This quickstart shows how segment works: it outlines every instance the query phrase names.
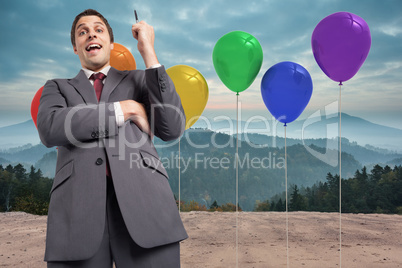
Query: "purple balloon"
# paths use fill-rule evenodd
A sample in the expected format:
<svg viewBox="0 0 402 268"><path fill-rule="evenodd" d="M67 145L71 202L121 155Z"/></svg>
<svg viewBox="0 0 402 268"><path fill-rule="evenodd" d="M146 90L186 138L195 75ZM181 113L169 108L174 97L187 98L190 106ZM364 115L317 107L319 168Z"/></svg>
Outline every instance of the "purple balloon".
<svg viewBox="0 0 402 268"><path fill-rule="evenodd" d="M354 14L346 12L337 12L326 17L318 23L313 32L311 41L313 53L316 61L324 73L331 79L341 83L346 81L353 77L358 71L367 57L371 46L371 36L369 28L366 22L360 17Z"/></svg>

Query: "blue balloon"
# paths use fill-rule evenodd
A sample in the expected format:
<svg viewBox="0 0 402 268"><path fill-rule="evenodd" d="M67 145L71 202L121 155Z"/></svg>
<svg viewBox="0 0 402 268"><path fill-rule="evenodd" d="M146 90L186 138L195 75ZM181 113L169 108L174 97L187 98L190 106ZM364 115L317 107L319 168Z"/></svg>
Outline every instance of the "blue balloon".
<svg viewBox="0 0 402 268"><path fill-rule="evenodd" d="M285 124L292 122L297 119L304 110L311 98L313 86L311 77L308 71L302 66L293 62L280 62L268 69L264 75L261 82L261 92L264 103L272 115L279 121Z"/></svg>

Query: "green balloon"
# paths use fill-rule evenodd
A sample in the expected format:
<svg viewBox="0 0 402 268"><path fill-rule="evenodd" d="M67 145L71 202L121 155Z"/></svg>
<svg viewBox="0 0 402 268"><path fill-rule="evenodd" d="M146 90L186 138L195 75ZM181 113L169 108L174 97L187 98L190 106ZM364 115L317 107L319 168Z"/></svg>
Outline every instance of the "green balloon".
<svg viewBox="0 0 402 268"><path fill-rule="evenodd" d="M241 31L234 31L224 35L219 39L214 48L212 57L215 70L222 82L231 90L238 93L244 91L252 84L260 70L262 64L263 56L261 45L255 37L248 33Z"/></svg>

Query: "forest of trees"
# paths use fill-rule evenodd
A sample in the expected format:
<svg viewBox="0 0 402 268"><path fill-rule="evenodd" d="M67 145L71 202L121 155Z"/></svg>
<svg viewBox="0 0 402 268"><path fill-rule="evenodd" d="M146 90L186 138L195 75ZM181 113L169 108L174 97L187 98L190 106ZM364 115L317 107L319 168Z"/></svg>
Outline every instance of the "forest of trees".
<svg viewBox="0 0 402 268"><path fill-rule="evenodd" d="M32 165L28 172L21 164L14 165L16 166L9 165L4 168L1 164L0 167L0 212L17 211L23 211L29 213L40 215L48 215L49 195L53 180L42 176L40 169L36 170Z"/></svg>
<svg viewBox="0 0 402 268"><path fill-rule="evenodd" d="M381 213L402 214L402 166L395 166L393 169L388 166L382 167L376 164L369 174L365 167L356 171L354 177L347 179L342 179L341 197L342 213ZM328 173L326 177L326 181L317 183L310 187L305 187L299 188L297 185L293 185L288 189L289 199L288 211L308 211L335 212L339 212L339 176ZM285 211L286 208L285 197L284 193L265 201L256 203L254 211Z"/></svg>
<svg viewBox="0 0 402 268"><path fill-rule="evenodd" d="M208 209L215 200L219 204L236 203L236 195L235 147L229 146L222 148L218 146L211 146L204 148L196 148L184 138L181 143L181 178L180 187L182 200L193 200L203 205ZM238 201L244 211L253 211L256 200L264 200L285 190L284 180L286 171L283 167L285 148L267 147L259 147L255 148L246 142L239 142L239 171L238 175L239 187ZM328 165L309 153L303 145L296 144L287 147L288 175L288 183L293 184L311 186L316 182L324 180L328 172L335 173L339 168ZM178 196L179 189L178 168L171 159L177 155L178 145L159 149L158 153L163 163L167 163L166 168L169 175L169 182L174 193ZM208 144L212 139L218 145L223 145L231 142L235 143L231 137L225 134L210 132L208 137L208 132L203 131L201 136L196 133L190 133L190 141L196 144ZM351 177L357 169L361 169L361 164L349 154L342 152L342 171L344 177ZM253 160L262 161L260 165L252 165ZM216 160L220 163L230 163L221 165L215 163L211 160ZM314 147L318 152L326 149Z"/></svg>
<svg viewBox="0 0 402 268"><path fill-rule="evenodd" d="M356 171L353 177L348 179L342 179L342 213L379 213L402 214L402 165L394 167L375 165L369 174L365 167ZM0 212L19 211L41 215L47 215L49 200L49 194L53 180L42 176L40 169L36 170L32 165L28 172L21 164L4 166L0 165ZM290 186L288 190L288 211L306 211L339 212L339 176L328 173L325 181L317 183L310 187L300 187L295 184ZM217 211L224 212L236 210L236 206L230 202L219 205L216 200L210 205L200 204L193 200L181 200L180 207L181 212L194 211ZM274 196L264 201L256 201L254 211L286 211L285 192ZM240 202L238 211L242 211Z"/></svg>
<svg viewBox="0 0 402 268"><path fill-rule="evenodd" d="M169 176L169 182L174 194L181 197L181 201L186 201L181 209L190 210L196 210L198 203L200 209L209 210L215 200L220 207L226 204L234 204L236 200L236 177L235 164L236 142L235 137L225 134L202 129L188 129L180 142L180 155L178 141L164 142L155 137L155 144L162 163L165 167ZM244 211L253 211L256 207L256 200L263 204L268 199L268 203L259 205L274 209L279 201L278 209L285 200L285 171L283 162L285 153L284 148L284 138L276 137L276 148L272 141L273 137L257 134L249 134L250 141L245 141L244 133L239 143L238 203ZM339 167L336 162L331 164L322 161L307 151L301 140L288 139L287 154L287 164L288 193L289 203L296 184L299 193L307 199L310 189L317 195L318 189L324 193L324 186L328 173L335 174L339 172ZM401 165L401 155L382 149L368 146L362 147L343 138L342 145L342 175L343 179L354 178L357 169L362 173L362 167L366 165L368 174L376 165L393 167ZM42 177L52 178L56 167L57 155L55 148L51 149L39 144L34 146L26 146L4 150L0 150L0 163L10 174L17 164L21 164L16 170L23 168L29 171L34 167L34 173L38 173L40 168ZM11 206L15 209L15 196L18 195L17 186L9 187L8 182L0 181L0 210L4 211ZM323 139L315 140L305 140L307 147L323 154L332 155L334 159L338 159L338 149L330 147L324 147L334 141ZM338 207L327 205L323 207L310 206L306 209L336 211ZM344 182L343 196L347 199L349 182ZM324 200L329 200L331 195L327 193ZM313 196L309 202L315 202ZM43 195L48 199L48 193ZM361 209L359 203L356 209ZM347 211L354 211L353 207ZM48 187L52 183L48 181ZM4 200L8 200L6 206ZM25 177L30 178L28 173Z"/></svg>

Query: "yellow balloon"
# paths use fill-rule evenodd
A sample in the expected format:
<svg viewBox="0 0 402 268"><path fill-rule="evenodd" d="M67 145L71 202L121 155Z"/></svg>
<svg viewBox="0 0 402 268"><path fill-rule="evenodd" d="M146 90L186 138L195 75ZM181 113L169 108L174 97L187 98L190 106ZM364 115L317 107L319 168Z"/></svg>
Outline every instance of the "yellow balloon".
<svg viewBox="0 0 402 268"><path fill-rule="evenodd" d="M172 80L175 86L177 92L181 99L182 104L186 117L186 129L190 128L198 119L201 115L206 105L208 100L209 92L207 83L205 79L199 71L192 67L185 65L178 65L171 67L166 70L168 74Z"/></svg>

